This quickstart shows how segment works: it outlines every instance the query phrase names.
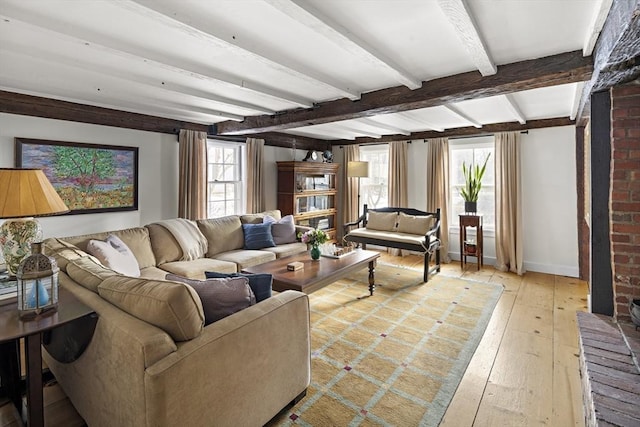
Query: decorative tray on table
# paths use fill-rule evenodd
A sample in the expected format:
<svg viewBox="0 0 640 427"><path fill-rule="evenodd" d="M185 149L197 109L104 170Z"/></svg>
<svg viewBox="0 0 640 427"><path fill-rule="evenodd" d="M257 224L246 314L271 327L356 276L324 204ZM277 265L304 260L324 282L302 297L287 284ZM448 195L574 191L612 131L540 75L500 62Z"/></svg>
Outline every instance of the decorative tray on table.
<svg viewBox="0 0 640 427"><path fill-rule="evenodd" d="M320 253L322 257L337 259L343 258L352 254L356 252L355 251L352 247L336 247L331 250Z"/></svg>

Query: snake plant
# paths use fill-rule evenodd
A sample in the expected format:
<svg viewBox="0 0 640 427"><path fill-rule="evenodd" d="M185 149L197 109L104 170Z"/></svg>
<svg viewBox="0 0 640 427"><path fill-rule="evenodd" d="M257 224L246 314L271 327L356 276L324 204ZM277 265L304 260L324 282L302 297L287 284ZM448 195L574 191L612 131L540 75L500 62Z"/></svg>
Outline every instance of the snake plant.
<svg viewBox="0 0 640 427"><path fill-rule="evenodd" d="M460 193L465 202L477 202L480 189L482 185L481 181L485 171L490 154L489 152L482 166L472 163L467 168L466 162L463 162L462 168L465 181L465 186L461 188Z"/></svg>

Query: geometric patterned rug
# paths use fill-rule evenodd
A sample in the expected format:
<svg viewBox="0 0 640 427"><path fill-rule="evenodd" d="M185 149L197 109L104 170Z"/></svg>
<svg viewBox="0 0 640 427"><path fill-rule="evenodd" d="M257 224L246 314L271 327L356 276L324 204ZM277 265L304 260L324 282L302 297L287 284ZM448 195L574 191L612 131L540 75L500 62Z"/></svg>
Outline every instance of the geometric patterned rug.
<svg viewBox="0 0 640 427"><path fill-rule="evenodd" d="M271 421L268 425L297 426L437 426L446 410L482 336L503 289L501 285L484 283L437 275L433 276L428 283L422 283L422 271L378 263L375 274L376 288L373 297L357 298L368 294L368 272L367 268L310 295L312 352L311 384L304 399Z"/></svg>

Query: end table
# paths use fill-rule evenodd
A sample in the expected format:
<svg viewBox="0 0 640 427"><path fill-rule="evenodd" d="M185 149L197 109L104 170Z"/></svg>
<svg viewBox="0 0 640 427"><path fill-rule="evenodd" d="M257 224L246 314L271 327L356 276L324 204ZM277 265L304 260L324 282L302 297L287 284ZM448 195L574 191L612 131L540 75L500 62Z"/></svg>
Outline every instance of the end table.
<svg viewBox="0 0 640 427"><path fill-rule="evenodd" d="M478 271L483 265L483 240L482 215L461 214L463 215L459 215L460 237L460 257L461 267L463 270L467 260L467 256L476 257ZM467 235L467 227L476 228L476 239L474 240L469 239Z"/></svg>
<svg viewBox="0 0 640 427"><path fill-rule="evenodd" d="M21 413L20 387L14 382L20 377L18 358L19 339L25 338L25 350L27 405L27 423L29 427L35 427L44 426L44 413L42 367L42 350L43 336L71 324L75 321L86 322L94 329L97 321L94 311L78 299L70 292L61 287L59 291L59 305L57 311L45 313L34 318L21 319L15 304L0 306L0 346L9 351L3 351L1 356L4 373L3 384L7 383L11 399Z"/></svg>

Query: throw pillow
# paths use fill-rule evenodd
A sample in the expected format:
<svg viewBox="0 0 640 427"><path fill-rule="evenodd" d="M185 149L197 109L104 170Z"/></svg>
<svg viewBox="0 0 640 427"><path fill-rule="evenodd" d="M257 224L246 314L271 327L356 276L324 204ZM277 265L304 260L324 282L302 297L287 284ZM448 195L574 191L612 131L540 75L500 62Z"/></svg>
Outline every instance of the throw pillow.
<svg viewBox="0 0 640 427"><path fill-rule="evenodd" d="M425 235L431 228L433 221L433 215L423 216L418 216L408 215L402 212L400 212L398 220L398 227L397 231L402 233L419 234Z"/></svg>
<svg viewBox="0 0 640 427"><path fill-rule="evenodd" d="M136 277L140 277L140 269L136 257L126 244L117 236L109 234L105 241L95 240L90 240L87 246L87 252L94 256L105 266L119 273L127 276Z"/></svg>
<svg viewBox="0 0 640 427"><path fill-rule="evenodd" d="M268 247L272 247L276 246L271 231L272 223L263 223L261 224L242 224L244 236L244 249L254 250L261 249Z"/></svg>
<svg viewBox="0 0 640 427"><path fill-rule="evenodd" d="M212 278L241 277L245 277L249 280L249 284L256 298L256 302L260 302L272 296L272 284L273 278L271 274L256 274L234 273L221 273L209 271L205 271L205 278Z"/></svg>
<svg viewBox="0 0 640 427"><path fill-rule="evenodd" d="M296 228L293 215L287 215L279 220L269 215L265 215L263 222L272 224L272 228L271 228L273 239L276 245L296 242Z"/></svg>
<svg viewBox="0 0 640 427"><path fill-rule="evenodd" d="M369 211L368 216L366 228L373 230L388 231L395 231L397 217L397 213L393 212L377 212Z"/></svg>
<svg viewBox="0 0 640 427"><path fill-rule="evenodd" d="M248 279L243 277L210 279L204 281L186 278L172 274L167 274L165 280L176 281L187 284L193 288L201 299L205 317L205 326L250 306L256 303L256 299L248 283Z"/></svg>

